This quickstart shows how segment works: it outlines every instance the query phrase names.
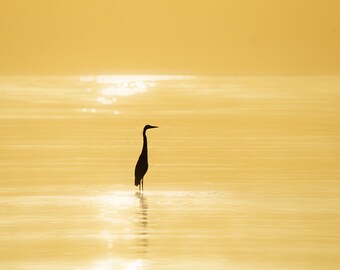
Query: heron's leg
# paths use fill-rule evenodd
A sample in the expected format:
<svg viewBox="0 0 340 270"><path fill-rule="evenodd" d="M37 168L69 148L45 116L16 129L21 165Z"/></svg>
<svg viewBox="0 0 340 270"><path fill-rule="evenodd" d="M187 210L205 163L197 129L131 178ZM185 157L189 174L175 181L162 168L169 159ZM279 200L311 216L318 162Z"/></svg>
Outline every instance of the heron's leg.
<svg viewBox="0 0 340 270"><path fill-rule="evenodd" d="M143 179L142 177L141 183L142 187L142 192L143 190Z"/></svg>

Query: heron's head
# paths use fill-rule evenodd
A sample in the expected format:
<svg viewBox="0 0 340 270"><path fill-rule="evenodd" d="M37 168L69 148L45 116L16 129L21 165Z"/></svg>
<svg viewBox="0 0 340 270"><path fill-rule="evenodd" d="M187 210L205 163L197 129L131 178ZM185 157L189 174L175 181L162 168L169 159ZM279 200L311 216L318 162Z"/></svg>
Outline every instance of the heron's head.
<svg viewBox="0 0 340 270"><path fill-rule="evenodd" d="M158 126L146 125L144 128L144 133L147 129L158 128Z"/></svg>

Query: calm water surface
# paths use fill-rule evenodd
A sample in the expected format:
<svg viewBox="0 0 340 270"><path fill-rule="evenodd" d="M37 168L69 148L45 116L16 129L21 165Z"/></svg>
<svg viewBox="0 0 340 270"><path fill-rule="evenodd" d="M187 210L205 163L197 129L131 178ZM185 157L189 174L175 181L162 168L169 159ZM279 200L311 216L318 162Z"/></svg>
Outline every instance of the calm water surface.
<svg viewBox="0 0 340 270"><path fill-rule="evenodd" d="M152 269L339 269L340 265L340 77L216 77L144 76L82 76L78 77L0 77L0 269L68 269L73 270ZM145 124L159 125L160 129L148 131L149 147L149 171L145 177L145 194L139 194L133 184L134 166L142 146L142 129Z"/></svg>

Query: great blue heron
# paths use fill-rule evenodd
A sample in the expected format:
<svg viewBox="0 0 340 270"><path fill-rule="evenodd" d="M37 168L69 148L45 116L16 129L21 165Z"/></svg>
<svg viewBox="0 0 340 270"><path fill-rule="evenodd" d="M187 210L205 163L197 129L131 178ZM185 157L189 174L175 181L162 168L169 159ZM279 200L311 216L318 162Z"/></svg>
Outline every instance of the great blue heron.
<svg viewBox="0 0 340 270"><path fill-rule="evenodd" d="M156 126L146 125L143 130L143 146L142 151L137 162L135 169L135 185L138 186L139 186L139 190L143 190L143 179L148 169L148 157L147 142L146 131L149 129L154 128L158 128L158 126Z"/></svg>

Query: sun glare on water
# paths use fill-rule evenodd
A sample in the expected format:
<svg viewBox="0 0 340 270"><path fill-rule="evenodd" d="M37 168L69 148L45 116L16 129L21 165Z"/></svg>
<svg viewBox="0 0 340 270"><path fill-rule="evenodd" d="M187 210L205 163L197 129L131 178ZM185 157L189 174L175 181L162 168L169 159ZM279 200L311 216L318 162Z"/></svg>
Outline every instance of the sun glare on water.
<svg viewBox="0 0 340 270"><path fill-rule="evenodd" d="M97 198L97 202L106 206L118 207L122 207L126 206L127 207L135 205L136 203L135 197L132 196L131 193L122 191L123 192L115 192L111 194L108 194L100 196Z"/></svg>
<svg viewBox="0 0 340 270"><path fill-rule="evenodd" d="M109 109L117 103L122 98L144 93L154 88L156 88L159 82L164 81L182 80L192 78L192 76L156 75L124 75L120 76L114 75L101 75L99 76L83 76L79 77L79 82L86 87L86 92L93 96L91 99L97 104L103 105ZM82 113L90 113L94 114L103 111L99 108L82 108ZM115 115L119 115L122 113L118 110L114 110L111 112Z"/></svg>
<svg viewBox="0 0 340 270"><path fill-rule="evenodd" d="M138 270L142 268L143 267L143 263L141 259L137 259L137 260L130 261L106 260L96 262L91 270L112 270L116 269L127 270Z"/></svg>
<svg viewBox="0 0 340 270"><path fill-rule="evenodd" d="M97 98L97 101L103 104L110 104L116 101L115 97L124 96L129 96L134 95L140 93L144 93L151 88L155 86L158 81L174 80L175 79L177 80L182 79L187 76L169 76L153 75L155 76L148 75L126 76L117 76L104 75L100 76L84 76L79 78L82 83L93 83L97 85L99 92L102 96Z"/></svg>

